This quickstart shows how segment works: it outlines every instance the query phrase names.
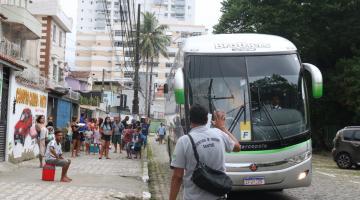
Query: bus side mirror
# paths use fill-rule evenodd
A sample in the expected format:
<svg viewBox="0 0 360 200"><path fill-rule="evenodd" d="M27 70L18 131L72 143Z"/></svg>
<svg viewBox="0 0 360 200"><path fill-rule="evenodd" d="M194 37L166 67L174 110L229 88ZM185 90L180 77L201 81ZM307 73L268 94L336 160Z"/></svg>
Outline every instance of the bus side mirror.
<svg viewBox="0 0 360 200"><path fill-rule="evenodd" d="M182 68L178 68L176 71L174 79L174 85L175 99L177 104L183 104L185 103L185 99L184 82L184 76Z"/></svg>
<svg viewBox="0 0 360 200"><path fill-rule="evenodd" d="M318 98L322 97L323 93L323 82L322 75L319 69L314 65L307 63L303 63L304 68L311 74L312 80L312 93L314 98Z"/></svg>
<svg viewBox="0 0 360 200"><path fill-rule="evenodd" d="M164 86L164 94L168 94L168 84L164 84L163 88Z"/></svg>

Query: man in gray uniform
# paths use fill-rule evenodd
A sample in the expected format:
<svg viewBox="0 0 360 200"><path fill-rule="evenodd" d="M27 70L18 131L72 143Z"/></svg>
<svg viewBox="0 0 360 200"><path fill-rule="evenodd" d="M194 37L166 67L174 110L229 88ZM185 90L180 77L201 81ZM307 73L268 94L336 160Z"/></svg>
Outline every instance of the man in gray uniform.
<svg viewBox="0 0 360 200"><path fill-rule="evenodd" d="M208 111L203 107L199 105L193 105L190 110L190 114L191 130L189 134L192 136L201 161L211 168L217 170L225 171L225 151L229 152L233 151L236 152L240 151L240 145L236 138L225 128L225 113L218 111L214 113L214 117L215 121L212 122L215 128L209 128L206 126L207 122ZM192 200L196 199L203 200L215 200L220 198L196 186L191 180L192 175L196 165L197 164L189 137L184 134L177 142L172 158L171 167L173 168L173 172L169 200L176 200L182 181L184 185L183 198L185 200Z"/></svg>

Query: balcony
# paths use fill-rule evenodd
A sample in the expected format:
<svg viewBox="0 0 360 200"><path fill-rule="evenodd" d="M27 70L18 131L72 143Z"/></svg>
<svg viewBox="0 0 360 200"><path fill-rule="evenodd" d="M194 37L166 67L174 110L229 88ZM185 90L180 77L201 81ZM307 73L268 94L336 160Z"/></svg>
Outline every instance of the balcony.
<svg viewBox="0 0 360 200"><path fill-rule="evenodd" d="M70 88L66 87L65 81L58 81L56 76L47 80L47 89L48 89L53 92L57 94L64 95L68 94L69 93L69 89Z"/></svg>
<svg viewBox="0 0 360 200"><path fill-rule="evenodd" d="M8 40L4 37L0 37L0 54L4 57L5 57L10 60L14 62L16 62L16 60L21 60L21 48L20 44L17 44Z"/></svg>
<svg viewBox="0 0 360 200"><path fill-rule="evenodd" d="M31 65L26 65L26 67L23 71L19 71L15 72L15 77L17 81L18 82L26 86L38 89L45 89L45 85L46 81L44 77L40 76L40 72L39 68L35 67Z"/></svg>
<svg viewBox="0 0 360 200"><path fill-rule="evenodd" d="M66 95L64 96L70 99L72 99L78 101L80 100L80 93L75 91L69 90L69 93Z"/></svg>
<svg viewBox="0 0 360 200"><path fill-rule="evenodd" d="M33 1L28 4L27 8L31 14L36 15L40 15L51 16L56 22L59 26L67 32L71 32L72 25L73 23L72 19L67 16L66 15L61 8L60 1L58 0L36 0L38 1Z"/></svg>
<svg viewBox="0 0 360 200"><path fill-rule="evenodd" d="M14 36L16 32L18 34L17 38L19 39L26 40L33 40L40 39L41 35L41 23L34 17L31 14L25 7L21 7L16 5L11 5L1 2L0 7L0 13L6 17L7 19L3 21L2 25L8 28L10 32L14 34Z"/></svg>

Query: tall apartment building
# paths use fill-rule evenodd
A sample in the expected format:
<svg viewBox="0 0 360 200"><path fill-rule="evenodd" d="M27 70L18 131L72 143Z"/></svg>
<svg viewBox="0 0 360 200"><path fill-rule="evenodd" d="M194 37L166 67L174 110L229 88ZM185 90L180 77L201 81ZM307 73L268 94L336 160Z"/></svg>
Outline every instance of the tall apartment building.
<svg viewBox="0 0 360 200"><path fill-rule="evenodd" d="M153 12L159 21L160 24L166 24L169 28L166 34L171 38L171 42L167 49L168 58L160 56L154 66L153 73L153 79L151 95L151 109L150 113L156 118L162 118L164 111L164 102L163 87L169 74L177 52L184 40L188 37L199 35L206 34L206 28L203 26L195 25L194 21L195 15L195 0L149 0L145 1L144 10L149 12Z"/></svg>
<svg viewBox="0 0 360 200"><path fill-rule="evenodd" d="M194 24L195 18L195 0L144 0L141 2L143 5L143 7L145 11L154 12L161 23L168 24L179 22L181 22L187 24Z"/></svg>
<svg viewBox="0 0 360 200"><path fill-rule="evenodd" d="M127 35L122 22L129 19L121 18L120 11L120 4L118 0L78 0L77 36L76 47L76 59L75 61L76 71L90 71L93 84L93 89L110 88L115 94L120 92L127 95L127 104L131 108L132 99L133 95L132 86L134 71L132 64L133 46L123 47L126 42L123 38ZM153 97L162 97L161 92L157 91L165 82L176 53L181 42L185 38L189 36L202 34L206 32L205 27L194 25L195 0L132 0L128 1L121 1L123 12L128 7L127 2L129 2L130 13L130 17L132 17L132 24L134 25L135 12L133 10L139 2L141 5L142 12L153 12L159 20L160 24L166 24L170 27L167 33L171 38L171 44L168 49L169 59L160 57L154 66L153 75L153 89L152 94L158 94ZM146 68L144 62L139 70L140 72L140 113L145 114L145 107L144 103L145 93L145 74ZM162 107L155 105L153 110L157 112L162 112L162 109L156 109ZM110 31L113 37L111 41ZM129 13L126 12L127 17Z"/></svg>
<svg viewBox="0 0 360 200"><path fill-rule="evenodd" d="M78 7L76 52L75 71L89 71L92 84L92 89L98 91L111 91L111 93L106 93L104 100L113 99L114 96L119 96L121 92L128 93L128 96L132 95L132 77L134 69L130 66L133 55L133 46L124 46L127 42L126 38L127 33L123 26L125 22L131 23L128 18L131 13L131 20L134 24L135 13L132 12L135 4L132 4L133 0L129 1L124 1L112 0L78 0ZM109 101L110 106L115 107L120 106L120 101ZM124 16L120 14L120 5L125 13ZM126 12L129 7L131 12ZM126 14L127 18L123 18ZM126 4L129 2L129 6ZM127 102L130 102L128 98Z"/></svg>

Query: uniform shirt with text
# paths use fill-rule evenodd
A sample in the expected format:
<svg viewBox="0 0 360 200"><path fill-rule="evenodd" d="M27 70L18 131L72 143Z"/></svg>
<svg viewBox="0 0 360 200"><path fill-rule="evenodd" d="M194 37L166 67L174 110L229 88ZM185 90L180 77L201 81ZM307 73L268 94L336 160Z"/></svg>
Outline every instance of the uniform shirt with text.
<svg viewBox="0 0 360 200"><path fill-rule="evenodd" d="M202 126L191 129L190 133L196 145L197 150L199 155L200 161L204 163L208 166L216 170L225 171L225 151L230 153L233 149L235 144L227 134L216 128L209 128L205 126ZM184 135L185 136L180 137L176 145L172 158L171 166L173 167L185 169L183 180L184 187L183 198L185 200L191 200L195 199L204 200L214 200L220 197L215 196L208 192L203 190L198 187L191 181L191 177L197 163L194 154L190 140L188 136Z"/></svg>

